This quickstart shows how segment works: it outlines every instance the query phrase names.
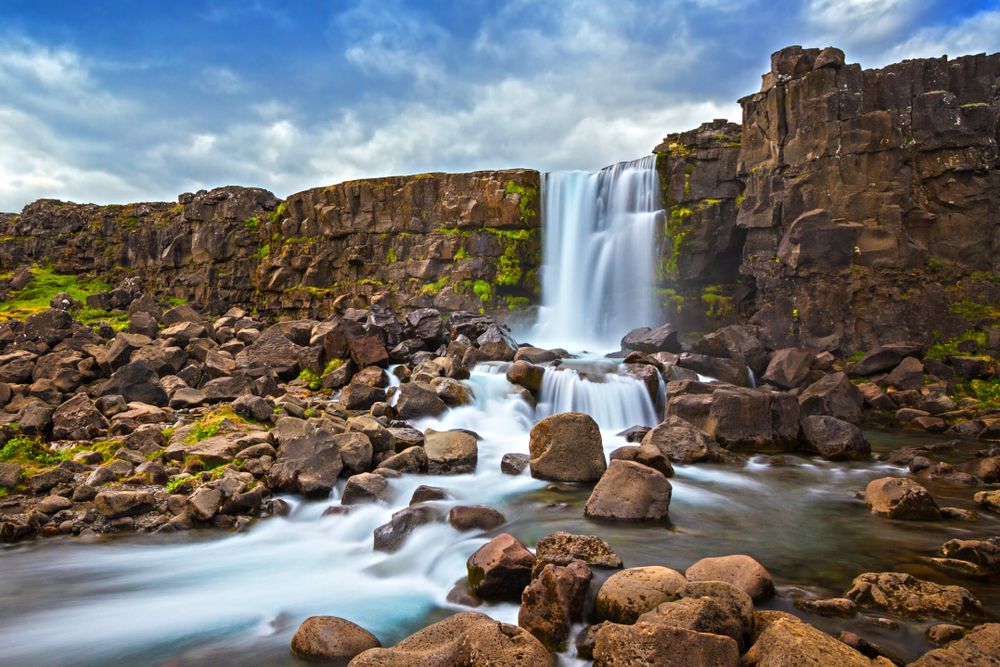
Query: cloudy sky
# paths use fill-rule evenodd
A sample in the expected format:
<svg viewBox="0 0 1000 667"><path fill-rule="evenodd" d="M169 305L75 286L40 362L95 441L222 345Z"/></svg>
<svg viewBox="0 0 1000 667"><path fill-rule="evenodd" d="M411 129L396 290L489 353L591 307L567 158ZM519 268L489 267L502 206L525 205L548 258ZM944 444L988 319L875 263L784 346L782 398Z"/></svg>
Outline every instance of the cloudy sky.
<svg viewBox="0 0 1000 667"><path fill-rule="evenodd" d="M282 197L302 189L365 176L514 167L591 170L648 153L667 132L688 129L713 118L740 119L737 98L757 90L771 52L789 44L843 47L849 61L875 68L904 58L1000 51L1000 1L938 0L441 0L422 2L402 0L175 0L171 2L0 0L0 211L16 211L40 197L102 203L176 199L178 193L229 184L264 186Z"/></svg>

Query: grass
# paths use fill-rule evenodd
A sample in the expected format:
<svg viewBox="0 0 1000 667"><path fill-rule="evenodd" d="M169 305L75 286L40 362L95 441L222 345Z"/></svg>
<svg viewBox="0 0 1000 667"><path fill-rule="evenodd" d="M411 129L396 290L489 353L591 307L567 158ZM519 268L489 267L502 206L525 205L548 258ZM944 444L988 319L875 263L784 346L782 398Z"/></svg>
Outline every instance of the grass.
<svg viewBox="0 0 1000 667"><path fill-rule="evenodd" d="M857 363L861 361L865 357L865 353L862 349L852 354L848 359L848 361Z"/></svg>
<svg viewBox="0 0 1000 667"><path fill-rule="evenodd" d="M952 398L956 401L960 401L965 398L971 398L980 402L972 406L973 409L979 409L1000 408L1000 380L970 380L955 386Z"/></svg>
<svg viewBox="0 0 1000 667"><path fill-rule="evenodd" d="M449 276L445 276L433 283L424 285L421 289L421 293L425 296L432 297L437 295L449 282Z"/></svg>
<svg viewBox="0 0 1000 667"><path fill-rule="evenodd" d="M39 437L12 437L0 451L0 461L15 463L32 470L44 467L49 467L58 463L66 458L66 453L51 450Z"/></svg>
<svg viewBox="0 0 1000 667"><path fill-rule="evenodd" d="M186 444L194 444L215 436L219 434L221 425L224 420L228 419L238 424L248 423L250 420L245 419L234 412L231 406L227 406L213 411L203 417L193 425L191 434L182 440Z"/></svg>
<svg viewBox="0 0 1000 667"><path fill-rule="evenodd" d="M36 276L25 288L14 293L11 299L0 304L0 319L23 319L32 314L46 310L52 298L61 292L69 294L73 299L83 301L88 295L111 289L108 284L96 278L88 278L79 282L75 276L55 274L51 268L34 268L30 271Z"/></svg>
<svg viewBox="0 0 1000 667"><path fill-rule="evenodd" d="M980 348L986 348L988 340L986 333L969 330L959 336L944 343L939 343L930 347L925 357L930 359L943 360L949 356L960 356L961 354L957 348L958 343L965 340L974 340L978 342Z"/></svg>

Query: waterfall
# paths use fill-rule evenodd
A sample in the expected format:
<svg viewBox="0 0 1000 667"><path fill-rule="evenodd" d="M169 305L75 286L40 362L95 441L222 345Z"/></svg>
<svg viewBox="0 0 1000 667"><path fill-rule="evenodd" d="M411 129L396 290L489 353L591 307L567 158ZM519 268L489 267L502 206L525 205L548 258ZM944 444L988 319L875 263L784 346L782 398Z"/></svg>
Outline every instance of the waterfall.
<svg viewBox="0 0 1000 667"><path fill-rule="evenodd" d="M617 350L621 337L636 327L657 325L659 321L654 294L656 226L662 219L659 177L655 167L655 155L632 161L619 163L594 174L583 172L560 172L544 174L542 180L543 264L542 268L543 304L534 338L547 344L602 351Z"/></svg>
<svg viewBox="0 0 1000 667"><path fill-rule="evenodd" d="M592 417L602 429L616 431L637 425L654 426L658 421L654 404L644 385L636 378L616 373L617 363L594 365L593 369L581 368L550 369L544 374L536 413L539 419L555 414L567 412L582 412Z"/></svg>

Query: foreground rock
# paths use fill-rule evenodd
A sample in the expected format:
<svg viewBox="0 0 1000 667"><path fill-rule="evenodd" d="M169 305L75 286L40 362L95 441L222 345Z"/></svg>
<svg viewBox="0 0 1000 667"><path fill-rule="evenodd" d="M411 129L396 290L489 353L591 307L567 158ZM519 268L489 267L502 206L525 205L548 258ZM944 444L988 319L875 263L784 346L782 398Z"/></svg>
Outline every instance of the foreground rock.
<svg viewBox="0 0 1000 667"><path fill-rule="evenodd" d="M806 665L829 667L872 667L872 661L859 652L810 625L787 615L782 616L768 623L743 659L744 667L800 667Z"/></svg>
<svg viewBox="0 0 1000 667"><path fill-rule="evenodd" d="M493 601L509 600L519 601L525 588L531 580L532 571L536 559L521 542L509 534L504 533L499 535L475 552L467 561L468 578L470 587L474 593L484 600Z"/></svg>
<svg viewBox="0 0 1000 667"><path fill-rule="evenodd" d="M685 573L687 580L692 582L707 581L719 581L731 584L747 593L755 604L766 601L775 595L775 589L772 577L762 565L754 559L745 555L732 555L727 557L706 558L697 562L687 569Z"/></svg>
<svg viewBox="0 0 1000 667"><path fill-rule="evenodd" d="M684 576L672 569L656 566L648 566L623 570L611 576L600 588L596 602L596 611L598 619L624 624L634 624L641 615L655 609L660 604L669 600L676 591L688 583Z"/></svg>
<svg viewBox="0 0 1000 667"><path fill-rule="evenodd" d="M861 608L888 612L912 619L936 618L966 622L980 620L984 615L982 604L966 589L956 586L945 586L918 579L909 574L893 572L863 574L856 578L844 596L857 604Z"/></svg>
<svg viewBox="0 0 1000 667"><path fill-rule="evenodd" d="M601 478L607 468L600 432L597 423L588 415L570 412L554 415L541 420L531 429L529 447L531 476L540 479L568 482L593 482Z"/></svg>
<svg viewBox="0 0 1000 667"><path fill-rule="evenodd" d="M341 618L329 616L317 616L309 618L301 624L292 639L291 650L298 657L305 660L317 662L328 662L345 664L359 654L369 649L381 647L379 640L369 632L354 623Z"/></svg>
<svg viewBox="0 0 1000 667"><path fill-rule="evenodd" d="M908 479L898 478L882 478L870 482L865 492L865 502L871 509L873 514L893 519L924 521L941 519L941 512L930 493L921 485Z"/></svg>
<svg viewBox="0 0 1000 667"><path fill-rule="evenodd" d="M475 472L478 461L478 445L475 437L463 431L452 431L438 432L428 429L425 434L424 452L427 458L427 467L428 473L433 475L456 474L462 474Z"/></svg>
<svg viewBox="0 0 1000 667"><path fill-rule="evenodd" d="M537 560L533 576L539 572L545 565L550 564L565 566L575 561L580 561L586 563L590 566L604 568L622 568L622 560L607 543L595 536L575 535L563 531L559 531L546 536L537 542L535 555Z"/></svg>
<svg viewBox="0 0 1000 667"><path fill-rule="evenodd" d="M913 663L910 667L993 667L1000 663L1000 624L994 623L989 623L977 627L964 637L952 642L943 648L934 650L926 654Z"/></svg>
<svg viewBox="0 0 1000 667"><path fill-rule="evenodd" d="M565 567L549 564L544 567L538 576L524 589L517 623L538 639L547 650L557 652L566 648L572 624L582 621L584 605L593 575L590 569L582 562L576 561Z"/></svg>
<svg viewBox="0 0 1000 667"><path fill-rule="evenodd" d="M676 591L667 602L659 604L655 609L640 616L638 622L658 623L695 631L727 636L735 640L741 653L745 650L753 627L753 602L745 592L726 582L689 582Z"/></svg>
<svg viewBox="0 0 1000 667"><path fill-rule="evenodd" d="M636 462L616 459L611 461L610 465L594 489L584 508L584 514L589 517L626 521L663 521L667 519L672 491L671 484L661 472Z"/></svg>
<svg viewBox="0 0 1000 667"><path fill-rule="evenodd" d="M831 416L822 415L806 417L801 421L806 450L820 454L825 459L831 461L854 460L867 460L871 458L871 447L857 426Z"/></svg>
<svg viewBox="0 0 1000 667"><path fill-rule="evenodd" d="M391 648L374 648L363 653L350 662L350 667L430 667L434 666L491 667L554 667L553 658L541 643L527 631L516 626L498 622L479 612L463 612L434 624L404 639Z"/></svg>
<svg viewBox="0 0 1000 667"><path fill-rule="evenodd" d="M593 653L595 667L670 667L674 666L707 667L737 667L740 661L737 643L731 638L713 634L701 633L670 626L643 622L632 625L606 624L597 631Z"/></svg>

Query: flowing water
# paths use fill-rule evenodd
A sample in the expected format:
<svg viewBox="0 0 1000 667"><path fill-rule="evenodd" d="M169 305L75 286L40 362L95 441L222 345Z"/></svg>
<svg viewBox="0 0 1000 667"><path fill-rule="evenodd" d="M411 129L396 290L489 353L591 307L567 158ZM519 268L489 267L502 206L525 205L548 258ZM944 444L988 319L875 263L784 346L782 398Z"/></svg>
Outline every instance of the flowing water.
<svg viewBox="0 0 1000 667"><path fill-rule="evenodd" d="M868 571L902 570L934 581L969 586L995 618L1000 610L1000 592L985 582L954 579L924 564L948 538L982 539L1000 533L1000 516L986 515L978 522L898 522L875 518L856 496L872 479L906 472L878 462L835 463L789 455L790 465L775 465L764 455L740 465L676 465L669 524L651 526L592 521L582 516L590 485L556 484L500 474L500 459L507 452L528 453L529 430L540 417L572 410L590 413L600 425L606 454L627 443L615 433L635 424L655 425L658 415L644 385L619 371L617 363L586 354L547 372L535 407L511 393L503 364L480 364L468 382L475 402L415 424L419 429L471 429L480 435L478 469L473 475L443 476L410 475L389 481L395 495L391 503L358 507L348 515L321 516L341 496L343 482L325 502L286 497L294 509L288 517L259 521L245 535L208 531L37 540L0 548L0 666L204 667L301 665L288 648L295 629L309 615L333 615L350 619L376 634L386 646L463 608L448 593L465 591L466 558L495 535L507 531L533 548L538 539L556 530L599 535L623 558L626 566L661 565L682 570L703 557L745 553L759 560L773 574L781 595L767 606L801 615L826 631L849 629L911 660L928 648L920 625L904 624L896 631L877 630L859 620L833 620L799 613L791 604L792 594L840 596L855 576ZM652 158L615 166L598 175L570 174L546 176L546 311L534 342L593 350L615 349L621 335L636 326L656 323L649 288L653 260L635 247L652 248L651 236L658 206ZM487 504L504 513L507 523L491 533L459 533L443 522L418 527L396 554L373 552L373 531L406 505L420 484L445 487L451 499L436 503L444 511L456 504ZM914 433L869 432L876 453L934 440ZM927 483L940 504L974 510L971 488ZM478 609L500 620L517 623L516 604L484 604ZM970 441L944 460L967 461L980 444ZM559 657L563 665L585 664L568 655ZM609 573L597 570L593 591Z"/></svg>
<svg viewBox="0 0 1000 667"><path fill-rule="evenodd" d="M618 349L619 340L632 329L658 321L652 278L655 274L656 226L662 219L659 176L655 168L655 155L634 161L618 163L595 174L583 172L558 172L544 175L542 181L543 259L541 272L543 305L533 341L551 347L598 350Z"/></svg>

